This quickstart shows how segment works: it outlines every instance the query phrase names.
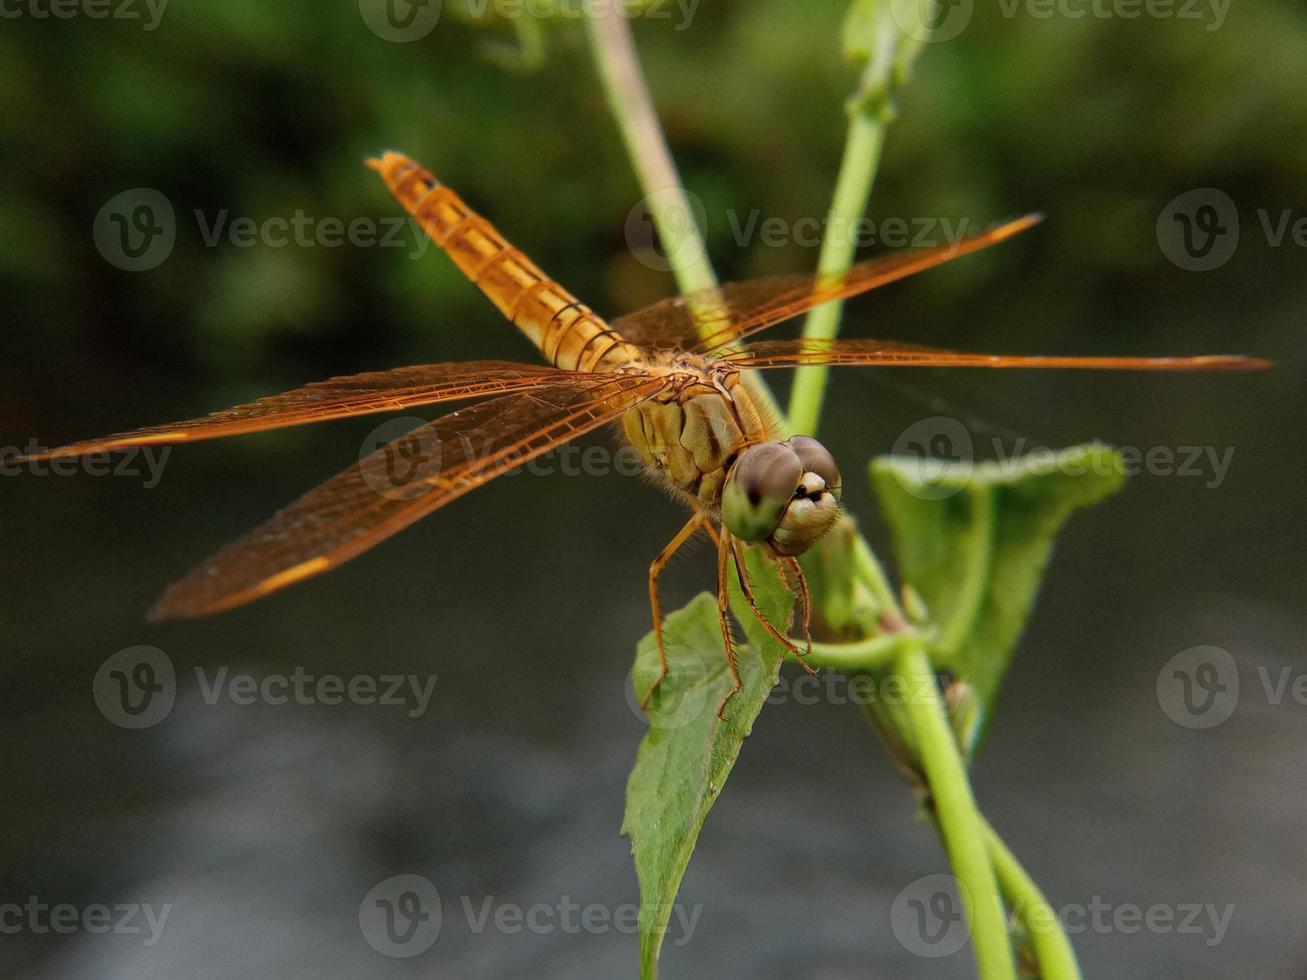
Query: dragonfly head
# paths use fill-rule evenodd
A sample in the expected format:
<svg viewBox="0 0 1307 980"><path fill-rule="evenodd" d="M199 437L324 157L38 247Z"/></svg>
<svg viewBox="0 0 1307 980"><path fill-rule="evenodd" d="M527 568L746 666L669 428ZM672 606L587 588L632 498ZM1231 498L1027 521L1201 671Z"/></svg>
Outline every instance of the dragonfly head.
<svg viewBox="0 0 1307 980"><path fill-rule="evenodd" d="M722 499L722 522L729 533L747 542L766 542L781 556L795 556L804 553L832 527L838 518L841 483L839 470L828 450L814 438L795 436L782 442L769 442L752 445L743 450L727 474Z"/></svg>

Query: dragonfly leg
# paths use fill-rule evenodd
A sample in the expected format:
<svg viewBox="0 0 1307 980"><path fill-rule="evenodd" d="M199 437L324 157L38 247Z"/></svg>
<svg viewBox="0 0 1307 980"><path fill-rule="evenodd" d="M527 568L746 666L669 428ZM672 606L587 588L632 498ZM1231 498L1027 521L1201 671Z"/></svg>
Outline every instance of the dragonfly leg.
<svg viewBox="0 0 1307 980"><path fill-rule="evenodd" d="M641 700L641 710L647 710L648 704L654 693L668 674L669 670L663 635L662 618L658 587L659 576L672 557L698 530L705 529L716 542L716 534L703 512L697 511L651 563L649 570L649 594L655 639L660 661L660 674Z"/></svg>
<svg viewBox="0 0 1307 980"><path fill-rule="evenodd" d="M743 596L756 619L773 638L793 653L807 671L815 674L817 670L806 663L805 654L793 640L783 634L770 622L757 605L748 577L743 556L743 543L737 538L732 538L730 548ZM793 591L793 587L787 581L785 586ZM806 612L805 614L805 633L806 631ZM811 642L809 637L809 652Z"/></svg>
<svg viewBox="0 0 1307 980"><path fill-rule="evenodd" d="M729 617L729 587L728 554L731 550L731 536L723 527L718 544L717 579L717 599L719 616L729 672L732 680L732 687L719 706L717 712L718 718L723 718L727 704L742 687L734 646Z"/></svg>
<svg viewBox="0 0 1307 980"><path fill-rule="evenodd" d="M782 564L778 565L778 569L788 568L794 575L793 584L783 572L781 576L786 586L794 592L802 607L802 622L807 654L812 653L811 617L811 597L806 578L797 559L789 555L782 559ZM805 655L795 651L796 657L807 672L815 675L819 671L806 662Z"/></svg>

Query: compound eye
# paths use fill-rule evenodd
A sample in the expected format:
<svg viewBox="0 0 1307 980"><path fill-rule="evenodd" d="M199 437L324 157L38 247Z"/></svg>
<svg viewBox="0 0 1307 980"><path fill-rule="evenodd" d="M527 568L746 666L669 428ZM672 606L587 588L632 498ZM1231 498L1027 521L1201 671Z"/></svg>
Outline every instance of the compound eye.
<svg viewBox="0 0 1307 980"><path fill-rule="evenodd" d="M746 448L740 455L727 476L722 499L722 520L728 531L736 537L749 542L765 541L777 528L802 479L804 467L794 449L782 443L763 443Z"/></svg>
<svg viewBox="0 0 1307 980"><path fill-rule="evenodd" d="M793 436L788 440L788 444L799 458L802 464L804 472L813 472L823 480L827 488L838 501L841 496L841 478L839 469L831 453L816 439L805 436Z"/></svg>

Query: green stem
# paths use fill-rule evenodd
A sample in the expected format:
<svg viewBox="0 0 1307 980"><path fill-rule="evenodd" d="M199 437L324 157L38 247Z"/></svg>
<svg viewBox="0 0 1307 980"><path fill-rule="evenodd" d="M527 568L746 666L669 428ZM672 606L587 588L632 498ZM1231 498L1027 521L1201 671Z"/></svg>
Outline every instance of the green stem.
<svg viewBox="0 0 1307 980"><path fill-rule="evenodd" d="M703 239L660 125L635 49L628 18L622 14L613 0L598 0L586 20L588 37L609 106L618 126L681 294L714 290L718 284ZM756 371L744 372L744 381L785 435L791 430L788 421L774 395ZM720 330L720 320L710 327L706 318L703 332Z"/></svg>
<svg viewBox="0 0 1307 980"><path fill-rule="evenodd" d="M715 288L718 284L692 210L664 136L638 60L629 23L613 0L601 0L586 21L588 34L609 107L617 123L659 236L681 293Z"/></svg>
<svg viewBox="0 0 1307 980"><path fill-rule="evenodd" d="M828 213L818 265L818 275L820 279L838 278L850 270L857 244L851 230L866 211L884 143L886 123L855 111L850 117L843 155L832 201ZM789 415L795 432L815 433L819 422L829 368L823 365L807 365L796 370L789 405ZM829 339L836 337L843 303L837 300L815 308L807 314L802 334L808 338Z"/></svg>
<svg viewBox="0 0 1307 980"><path fill-rule="evenodd" d="M854 570L857 580L868 589L877 602L881 614L890 613L902 620L904 615L891 584L878 560L865 539L859 534L854 537L852 545Z"/></svg>
<svg viewBox="0 0 1307 980"><path fill-rule="evenodd" d="M991 853L997 839L978 813L958 746L937 692L935 675L921 636L905 631L902 622L868 640L844 645L814 644L813 659L820 664L856 673L891 665L911 690L925 693L908 699L907 712L943 839L953 868L967 895L973 948L983 980L1015 980L1015 970ZM617 15L611 0L594 7L586 27L605 93L650 206L652 216L683 294L716 287L716 278L648 94L626 18ZM895 50L893 28L883 18L867 32L869 57L858 94L851 100L849 131L818 269L820 276L839 276L852 265L853 237L846 232L866 209L888 122L890 84L903 79L909 58ZM855 535L853 550L855 574L887 614L902 615L894 591L866 541ZM799 372L790 409L799 422L799 431L815 431L820 414L826 378L824 368ZM831 304L810 312L805 328L806 336L833 337L838 327L839 305ZM1032 887L1012 858L995 852L1014 895L1030 896ZM766 385L752 375L749 385L786 428L783 416Z"/></svg>
<svg viewBox="0 0 1307 980"><path fill-rule="evenodd" d="M1080 980L1081 975L1073 949L1054 910L991 825L982 820L986 844L1005 899L1026 928L1037 959L1043 980Z"/></svg>
<svg viewBox="0 0 1307 980"><path fill-rule="evenodd" d="M972 947L982 980L1015 980L1015 967L994 869L987 846L984 822L976 807L958 745L937 692L934 672L923 646L918 644L906 647L895 660L896 672L902 677L912 695L906 699L906 710L914 733L921 764L950 863L959 882L970 923Z"/></svg>
<svg viewBox="0 0 1307 980"><path fill-rule="evenodd" d="M909 643L919 643L917 636L907 633L881 633L870 638L846 643L813 643L810 652L805 651L804 659L812 666L837 670L847 673L863 672L886 669L894 657ZM798 657L787 651L784 657L788 660L798 662Z"/></svg>
<svg viewBox="0 0 1307 980"><path fill-rule="evenodd" d="M818 279L838 279L850 270L856 250L856 237L851 232L866 211L882 155L886 131L894 116L893 94L906 80L923 43L904 37L887 4L866 0L854 0L845 23L843 39L846 57L863 65L856 91L845 106L849 118L844 149L825 229L818 264ZM813 364L797 369L788 412L797 432L814 433L819 423L829 368ZM842 303L836 301L812 309L806 318L802 335L811 339L833 339L838 331Z"/></svg>

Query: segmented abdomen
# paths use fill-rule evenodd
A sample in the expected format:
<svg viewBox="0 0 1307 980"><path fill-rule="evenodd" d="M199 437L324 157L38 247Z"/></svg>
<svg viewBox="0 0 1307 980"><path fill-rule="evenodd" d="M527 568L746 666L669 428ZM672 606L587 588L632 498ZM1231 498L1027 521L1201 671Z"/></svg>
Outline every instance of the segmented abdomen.
<svg viewBox="0 0 1307 980"><path fill-rule="evenodd" d="M501 236L488 220L473 211L458 195L406 155L388 151L379 159L371 159L367 163L381 174L391 192L430 237L448 254L463 273L529 338L552 364L566 370L612 370L639 359L642 352L609 328L606 323Z"/></svg>

